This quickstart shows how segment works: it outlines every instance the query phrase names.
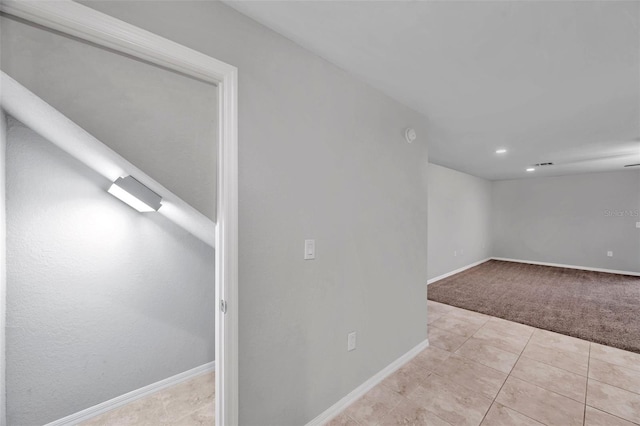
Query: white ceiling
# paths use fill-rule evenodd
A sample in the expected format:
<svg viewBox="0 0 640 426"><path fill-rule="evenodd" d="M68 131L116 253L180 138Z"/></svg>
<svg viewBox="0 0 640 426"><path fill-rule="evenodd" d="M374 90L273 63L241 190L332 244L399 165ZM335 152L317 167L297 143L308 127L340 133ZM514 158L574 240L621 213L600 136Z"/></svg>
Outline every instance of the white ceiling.
<svg viewBox="0 0 640 426"><path fill-rule="evenodd" d="M640 2L523 2L336 1L240 1L227 4L368 82L394 98L424 114L429 120L431 132L418 137L430 145L430 161L488 179L502 179L614 170L621 170L625 164L640 162ZM536 163L554 161L554 166L526 173L525 168ZM499 156L494 151L503 146L509 153Z"/></svg>

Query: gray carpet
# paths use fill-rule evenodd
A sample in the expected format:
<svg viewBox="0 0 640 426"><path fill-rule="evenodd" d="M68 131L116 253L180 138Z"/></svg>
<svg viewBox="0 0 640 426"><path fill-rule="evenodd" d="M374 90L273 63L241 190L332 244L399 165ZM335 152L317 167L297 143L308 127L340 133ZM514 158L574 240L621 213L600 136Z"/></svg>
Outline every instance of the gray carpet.
<svg viewBox="0 0 640 426"><path fill-rule="evenodd" d="M428 299L435 301L599 343L634 352L640 353L640 277L587 271L502 261L491 260L482 264L434 283L428 286Z"/></svg>

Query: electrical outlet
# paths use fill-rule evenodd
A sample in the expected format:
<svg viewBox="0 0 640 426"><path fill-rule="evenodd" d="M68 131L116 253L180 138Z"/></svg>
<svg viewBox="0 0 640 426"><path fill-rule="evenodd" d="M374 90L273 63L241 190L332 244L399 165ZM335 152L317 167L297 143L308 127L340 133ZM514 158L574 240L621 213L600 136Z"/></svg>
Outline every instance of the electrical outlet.
<svg viewBox="0 0 640 426"><path fill-rule="evenodd" d="M454 250L454 257L457 257L457 250Z"/></svg>
<svg viewBox="0 0 640 426"><path fill-rule="evenodd" d="M607 256L609 257L613 257L613 252L611 251L607 251Z"/></svg>
<svg viewBox="0 0 640 426"><path fill-rule="evenodd" d="M348 351L352 351L356 349L356 333L355 331L348 334L348 345L347 349Z"/></svg>

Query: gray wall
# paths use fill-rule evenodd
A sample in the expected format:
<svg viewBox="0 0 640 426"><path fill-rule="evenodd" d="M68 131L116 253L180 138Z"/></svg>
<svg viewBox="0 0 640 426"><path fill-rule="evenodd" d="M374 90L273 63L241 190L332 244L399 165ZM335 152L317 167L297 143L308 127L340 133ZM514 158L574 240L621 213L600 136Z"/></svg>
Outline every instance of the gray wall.
<svg viewBox="0 0 640 426"><path fill-rule="evenodd" d="M6 383L5 379L6 375L5 336L6 308L6 238L4 238L6 233L5 186L5 173L4 169L6 149L6 119L4 110L0 109L0 235L3 236L0 240L0 265L2 265L0 272L0 426L5 426L6 422Z"/></svg>
<svg viewBox="0 0 640 426"><path fill-rule="evenodd" d="M636 272L640 272L640 230L634 226L640 219L637 215L640 208L640 171L626 171L557 177L501 181L493 182L493 256L500 257ZM606 257L609 250L613 251L614 257Z"/></svg>
<svg viewBox="0 0 640 426"><path fill-rule="evenodd" d="M428 240L428 275L429 279L439 276L491 256L491 182L441 166L429 163L428 176L429 209L428 220L429 231Z"/></svg>
<svg viewBox="0 0 640 426"><path fill-rule="evenodd" d="M0 21L0 64L4 71L68 117L73 121L211 219L215 221L217 158L217 87L86 43L12 18L2 17Z"/></svg>
<svg viewBox="0 0 640 426"><path fill-rule="evenodd" d="M26 426L46 423L149 384L211 361L214 357L214 284L213 249L159 215L139 213L106 192L109 182L12 118L8 130L7 170L7 400L8 424Z"/></svg>
<svg viewBox="0 0 640 426"><path fill-rule="evenodd" d="M374 374L426 338L427 174L426 119L288 40L218 2L91 2L85 4L239 67L239 226L240 308L239 349L240 423L244 425L298 425L305 424ZM317 259L303 261L303 241L316 238ZM412 124L421 138L411 145L403 141L402 130ZM358 332L358 349L346 352L347 332Z"/></svg>

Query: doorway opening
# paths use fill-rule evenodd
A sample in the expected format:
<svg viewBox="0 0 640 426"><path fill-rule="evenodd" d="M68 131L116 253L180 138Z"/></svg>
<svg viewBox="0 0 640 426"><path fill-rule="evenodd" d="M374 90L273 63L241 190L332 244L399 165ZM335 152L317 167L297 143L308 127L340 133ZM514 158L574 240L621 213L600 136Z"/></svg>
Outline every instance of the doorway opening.
<svg viewBox="0 0 640 426"><path fill-rule="evenodd" d="M215 266L215 284L212 311L215 324L216 404L216 424L237 424L237 291L237 127L236 88L237 70L233 67L76 3L64 1L38 4L2 3L3 19L10 17L43 27L144 61L179 73L192 79L217 86L217 111L213 113L217 119L217 167L213 213L216 222L207 219L202 207L198 209L176 194L180 189L168 188L148 173L97 141L91 142L91 135L59 114L46 109L47 104L3 73L2 78L2 109L15 119L7 131L22 127L18 132L39 134L91 168L108 183L124 174L133 176L155 192L163 195L163 206L158 212L161 216L196 238L202 246L213 245L209 259ZM153 289L146 293L151 299L140 303L149 309L148 317L154 318ZM185 378L184 374L193 374L206 372L187 370L167 378ZM158 220L150 220L137 225L159 227ZM145 394L143 387L135 390L139 396ZM56 125L50 121L54 118L63 118Z"/></svg>

